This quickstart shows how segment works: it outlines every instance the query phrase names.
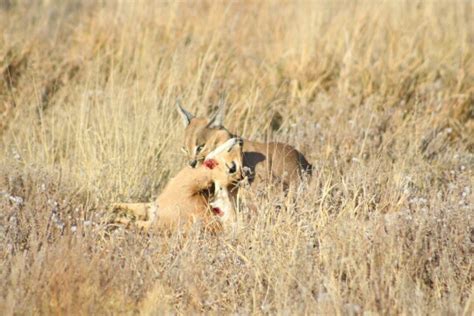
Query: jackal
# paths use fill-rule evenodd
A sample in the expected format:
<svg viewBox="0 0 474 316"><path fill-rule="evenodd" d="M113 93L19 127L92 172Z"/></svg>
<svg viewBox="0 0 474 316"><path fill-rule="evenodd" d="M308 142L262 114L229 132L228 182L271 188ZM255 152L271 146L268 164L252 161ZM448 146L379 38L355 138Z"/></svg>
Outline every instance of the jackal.
<svg viewBox="0 0 474 316"><path fill-rule="evenodd" d="M156 227L165 228L174 228L178 226L188 227L196 221L202 221L206 230L217 231L223 229L226 225L236 220L235 205L236 183L242 179L242 141L237 138L230 138L212 151L205 158L203 164L196 168L185 166L176 176L172 178L154 203L118 203L111 205L115 212L123 212L131 214L138 219L133 224L146 230ZM131 220L123 217L115 220L116 223L128 224Z"/></svg>

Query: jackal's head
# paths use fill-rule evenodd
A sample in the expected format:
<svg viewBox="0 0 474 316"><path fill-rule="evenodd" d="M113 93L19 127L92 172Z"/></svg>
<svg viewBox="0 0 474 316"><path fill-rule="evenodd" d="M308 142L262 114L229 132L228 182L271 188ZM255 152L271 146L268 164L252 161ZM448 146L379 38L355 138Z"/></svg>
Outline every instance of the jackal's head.
<svg viewBox="0 0 474 316"><path fill-rule="evenodd" d="M229 190L234 187L235 184L241 180L243 175L242 170L242 139L235 137L229 139L206 155L203 164L200 168L207 168L212 170L212 187L209 193L211 197L209 200L209 207L212 212L221 223L230 222L234 222L236 218L235 206L232 199L230 198L231 194Z"/></svg>
<svg viewBox="0 0 474 316"><path fill-rule="evenodd" d="M225 110L224 103L221 103L215 115L210 119L196 117L181 106L179 102L177 104L177 109L182 119L185 129L185 136L184 145L182 149L188 160L189 165L194 168L200 165L208 154L222 144L234 136L222 126Z"/></svg>
<svg viewBox="0 0 474 316"><path fill-rule="evenodd" d="M224 186L231 186L242 180L243 176L242 159L242 138L234 137L229 139L206 155L202 168L207 168L215 171L213 173L213 180L218 182Z"/></svg>

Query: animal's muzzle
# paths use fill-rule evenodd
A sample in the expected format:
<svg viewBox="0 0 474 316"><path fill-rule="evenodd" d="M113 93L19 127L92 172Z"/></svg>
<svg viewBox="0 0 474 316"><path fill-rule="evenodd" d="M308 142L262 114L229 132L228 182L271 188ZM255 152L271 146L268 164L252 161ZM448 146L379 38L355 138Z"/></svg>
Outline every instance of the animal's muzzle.
<svg viewBox="0 0 474 316"><path fill-rule="evenodd" d="M198 161L196 160L191 160L190 162L189 160L189 164L192 168L196 168Z"/></svg>

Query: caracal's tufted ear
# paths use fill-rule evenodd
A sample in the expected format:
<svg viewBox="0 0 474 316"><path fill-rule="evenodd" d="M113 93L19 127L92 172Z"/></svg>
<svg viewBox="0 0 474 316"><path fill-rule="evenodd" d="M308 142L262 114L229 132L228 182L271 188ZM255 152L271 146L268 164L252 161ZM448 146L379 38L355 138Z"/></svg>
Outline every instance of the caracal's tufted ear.
<svg viewBox="0 0 474 316"><path fill-rule="evenodd" d="M181 102L178 100L176 104L176 105L178 112L182 118L183 123L186 128L190 123L191 121L194 117L195 116L182 107Z"/></svg>
<svg viewBox="0 0 474 316"><path fill-rule="evenodd" d="M218 108L216 112L209 122L208 125L209 128L222 128L225 114L226 103L222 98L219 103Z"/></svg>

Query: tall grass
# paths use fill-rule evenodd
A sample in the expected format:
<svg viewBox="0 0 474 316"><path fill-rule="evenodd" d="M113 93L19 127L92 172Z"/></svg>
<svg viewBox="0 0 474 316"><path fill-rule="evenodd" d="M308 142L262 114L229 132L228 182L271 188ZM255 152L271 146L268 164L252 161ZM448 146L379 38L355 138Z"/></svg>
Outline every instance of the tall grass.
<svg viewBox="0 0 474 316"><path fill-rule="evenodd" d="M469 1L240 1L236 2L90 1L18 1L0 0L0 211L0 311L4 314L190 313L291 314L471 314L474 308L472 252L473 248L474 85L472 5ZM285 141L302 150L315 167L314 177L298 189L295 200L269 185L247 189L240 214L240 231L212 237L197 228L185 235L144 234L133 230L109 228L106 222L109 202L151 201L170 177L185 164L180 152L184 132L174 107L177 98L194 113L203 116L211 114L222 95L228 100L227 128L249 139Z"/></svg>

